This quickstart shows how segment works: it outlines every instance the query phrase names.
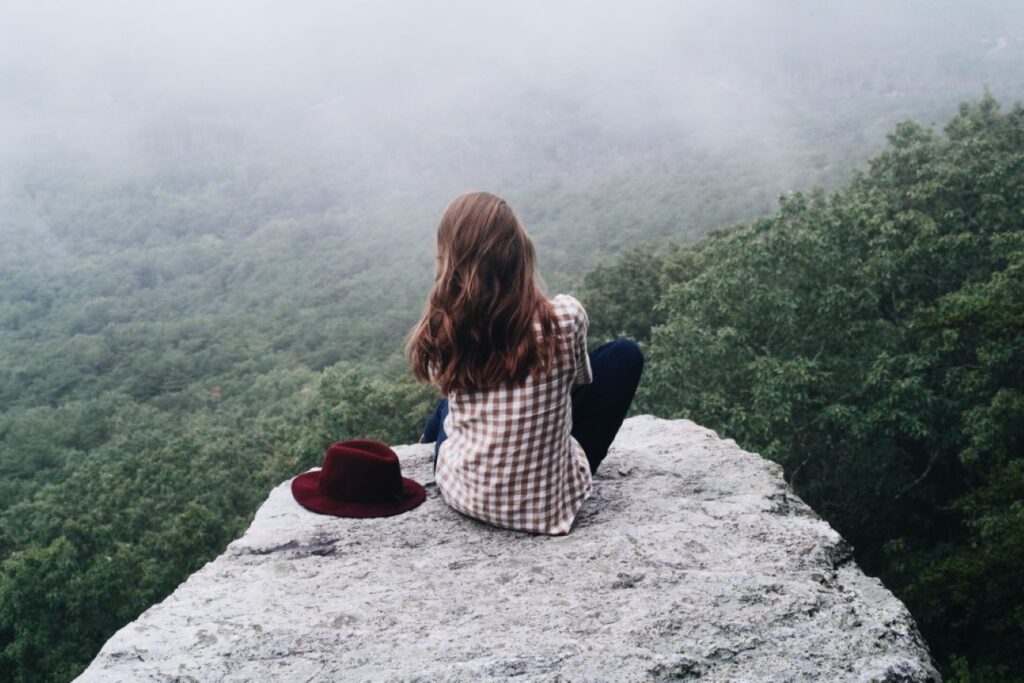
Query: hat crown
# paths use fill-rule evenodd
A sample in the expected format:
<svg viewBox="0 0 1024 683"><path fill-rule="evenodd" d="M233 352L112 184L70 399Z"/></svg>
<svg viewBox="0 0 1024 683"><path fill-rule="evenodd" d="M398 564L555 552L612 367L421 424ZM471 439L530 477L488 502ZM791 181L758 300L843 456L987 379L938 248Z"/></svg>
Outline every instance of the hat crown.
<svg viewBox="0 0 1024 683"><path fill-rule="evenodd" d="M370 440L351 440L332 444L326 452L319 482L319 489L322 494L340 501L367 503L392 501L401 496L403 488L400 464L396 453L385 444Z"/></svg>

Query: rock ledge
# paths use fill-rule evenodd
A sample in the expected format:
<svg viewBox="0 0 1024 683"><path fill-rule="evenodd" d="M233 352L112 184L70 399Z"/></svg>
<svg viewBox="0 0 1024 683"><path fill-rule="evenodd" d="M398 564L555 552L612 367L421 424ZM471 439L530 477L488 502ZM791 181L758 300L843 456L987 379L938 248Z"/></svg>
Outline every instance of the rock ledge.
<svg viewBox="0 0 1024 683"><path fill-rule="evenodd" d="M108 641L79 681L324 681L343 680L410 681L508 679L527 681L939 681L939 677L908 610L877 579L865 576L852 559L850 545L785 486L780 467L689 421L638 416L626 421L569 536L536 536L489 527L446 508L432 480L429 445L398 446L404 474L427 485L428 500L414 511L392 518L361 520L316 516L293 502L287 481L273 490L243 537Z"/></svg>

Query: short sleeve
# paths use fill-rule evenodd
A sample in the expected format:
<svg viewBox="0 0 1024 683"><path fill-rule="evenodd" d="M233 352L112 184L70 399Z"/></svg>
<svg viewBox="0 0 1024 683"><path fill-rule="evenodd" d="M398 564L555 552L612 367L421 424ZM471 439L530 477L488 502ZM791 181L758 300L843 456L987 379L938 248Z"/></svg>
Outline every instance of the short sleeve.
<svg viewBox="0 0 1024 683"><path fill-rule="evenodd" d="M585 309L579 301L570 297L573 307L573 349L576 372L573 386L592 383L592 370L587 349L587 336L589 324L589 319Z"/></svg>

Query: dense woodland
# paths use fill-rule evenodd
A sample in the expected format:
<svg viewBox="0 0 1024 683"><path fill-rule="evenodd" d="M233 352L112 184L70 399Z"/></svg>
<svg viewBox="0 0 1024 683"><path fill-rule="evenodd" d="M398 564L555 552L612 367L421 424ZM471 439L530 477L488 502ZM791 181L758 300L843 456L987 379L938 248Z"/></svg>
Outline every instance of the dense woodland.
<svg viewBox="0 0 1024 683"><path fill-rule="evenodd" d="M587 275L583 297L591 312L595 337L628 334L642 341L649 361L636 409L668 417L687 417L721 432L783 465L786 479L807 502L854 544L858 562L906 602L933 650L955 680L1020 680L1023 672L1024 600L1020 574L1024 561L1024 106L1001 112L994 97L964 104L942 131L907 121L892 130L887 148L840 190L788 194L774 216L712 233L698 243L667 250L636 250Z"/></svg>
<svg viewBox="0 0 1024 683"><path fill-rule="evenodd" d="M994 38L990 27L887 5L886 20L916 26L917 42L897 30L848 32L856 11L831 33L815 12L781 13L753 6L729 30L691 35L683 73L666 66L655 87L639 82L620 45L600 46L595 91L567 89L557 69L524 68L521 84L487 89L488 63L475 66L458 53L428 85L454 88L403 113L333 103L334 92L357 85L314 72L309 93L261 83L249 100L127 91L58 93L44 103L33 77L5 80L0 124L0 681L70 681L111 635L169 592L241 534L272 487L320 461L329 442L356 437L412 442L437 397L414 381L399 352L431 283L434 227L447 201L464 190L487 189L508 199L532 235L549 292L573 291L589 309L593 344L622 333L640 340L648 359L634 411L692 419L781 464L794 489L855 545L857 561L907 602L949 681L1023 681L1024 600L1017 578L1024 554L1024 110L980 93L986 81L1001 98L1020 98L1022 38ZM395 78L392 92L368 91L374 98L403 100L412 85ZM1014 13L1008 1L985 17ZM183 54L167 53L175 75Z"/></svg>
<svg viewBox="0 0 1024 683"><path fill-rule="evenodd" d="M591 314L593 343L620 333L641 340L649 361L634 410L695 420L784 465L787 481L855 546L858 561L907 603L951 680L1016 680L1024 611L1018 573L1024 558L1024 336L1024 108L1001 111L994 97L968 102L942 130L907 121L896 126L866 169L835 190L786 193L774 215L714 231L698 241L659 241L590 270L578 291ZM327 443L359 435L399 443L414 440L435 396L412 382L396 350L421 305L416 291L362 267L377 244L347 250L343 223L281 225L273 219L249 235L226 220L221 230L167 235L178 214L169 205L164 226L140 228L140 235L82 233L88 256L42 267L24 255L52 247L43 232L6 245L3 273L0 450L0 675L9 680L70 679L111 633L168 592L241 533L271 486L319 462ZM110 207L74 206L52 202L70 232ZM412 273L429 278L430 259L407 254ZM110 202L108 194L89 190L71 196Z"/></svg>

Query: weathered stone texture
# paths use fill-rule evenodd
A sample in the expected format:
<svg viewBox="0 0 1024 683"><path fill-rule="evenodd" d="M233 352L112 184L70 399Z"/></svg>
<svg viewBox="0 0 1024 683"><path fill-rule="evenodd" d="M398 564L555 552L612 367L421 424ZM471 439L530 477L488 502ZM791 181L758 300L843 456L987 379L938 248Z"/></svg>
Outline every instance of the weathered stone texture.
<svg viewBox="0 0 1024 683"><path fill-rule="evenodd" d="M569 536L536 536L489 527L446 508L432 479L429 445L398 447L404 474L428 485L428 501L410 513L385 519L345 519L311 514L293 501L287 481L273 490L245 535L158 604L113 636L79 680L97 682L155 680L408 681L514 679L524 681L938 681L938 676L908 610L876 579L865 576L852 559L849 545L784 485L780 467L689 421L639 416L626 421Z"/></svg>

